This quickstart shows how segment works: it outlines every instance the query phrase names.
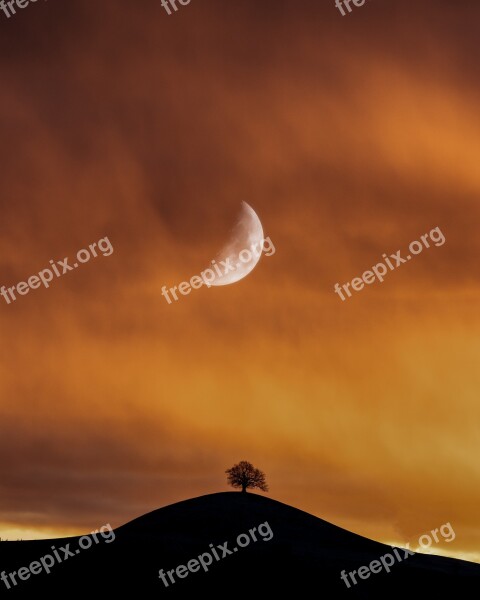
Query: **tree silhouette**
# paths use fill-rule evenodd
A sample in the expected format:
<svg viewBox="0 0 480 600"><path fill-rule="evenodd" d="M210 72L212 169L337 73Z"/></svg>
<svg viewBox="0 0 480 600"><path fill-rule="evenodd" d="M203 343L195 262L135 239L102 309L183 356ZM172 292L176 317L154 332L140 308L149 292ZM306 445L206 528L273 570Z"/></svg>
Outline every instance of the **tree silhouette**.
<svg viewBox="0 0 480 600"><path fill-rule="evenodd" d="M227 481L233 488L242 488L241 491L245 493L248 488L257 488L265 492L268 491L265 474L260 470L256 468L248 461L241 461L226 471L227 475Z"/></svg>

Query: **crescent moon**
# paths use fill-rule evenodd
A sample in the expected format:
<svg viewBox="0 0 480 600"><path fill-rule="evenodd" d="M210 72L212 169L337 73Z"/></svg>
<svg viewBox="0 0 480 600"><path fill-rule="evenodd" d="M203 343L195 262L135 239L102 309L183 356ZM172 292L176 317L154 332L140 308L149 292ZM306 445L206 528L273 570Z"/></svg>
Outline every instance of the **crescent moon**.
<svg viewBox="0 0 480 600"><path fill-rule="evenodd" d="M263 227L259 218L251 206L242 201L242 207L236 223L232 231L231 237L219 253L215 259L217 263L230 259L230 265L236 269L231 270L215 278L211 285L216 286L221 286L235 283L246 277L255 267L258 263L262 253L264 237ZM249 254L251 258L247 260Z"/></svg>

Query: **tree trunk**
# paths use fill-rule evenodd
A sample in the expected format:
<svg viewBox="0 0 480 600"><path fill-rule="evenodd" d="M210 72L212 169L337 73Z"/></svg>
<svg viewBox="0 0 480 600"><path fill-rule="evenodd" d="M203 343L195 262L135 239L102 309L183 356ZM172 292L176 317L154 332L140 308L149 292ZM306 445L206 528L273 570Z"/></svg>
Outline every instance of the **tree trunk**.
<svg viewBox="0 0 480 600"><path fill-rule="evenodd" d="M246 485L242 485L242 493L246 493L247 489L246 491Z"/></svg>

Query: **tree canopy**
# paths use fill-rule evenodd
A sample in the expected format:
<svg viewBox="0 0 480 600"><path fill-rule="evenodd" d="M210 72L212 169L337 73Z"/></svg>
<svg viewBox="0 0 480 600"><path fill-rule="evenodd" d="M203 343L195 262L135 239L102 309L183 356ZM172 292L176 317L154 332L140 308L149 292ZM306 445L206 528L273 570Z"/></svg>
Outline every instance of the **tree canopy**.
<svg viewBox="0 0 480 600"><path fill-rule="evenodd" d="M246 492L248 488L257 488L264 492L268 491L268 487L266 483L266 476L262 471L256 468L248 461L241 461L226 471L228 483L235 488L241 488L241 492Z"/></svg>

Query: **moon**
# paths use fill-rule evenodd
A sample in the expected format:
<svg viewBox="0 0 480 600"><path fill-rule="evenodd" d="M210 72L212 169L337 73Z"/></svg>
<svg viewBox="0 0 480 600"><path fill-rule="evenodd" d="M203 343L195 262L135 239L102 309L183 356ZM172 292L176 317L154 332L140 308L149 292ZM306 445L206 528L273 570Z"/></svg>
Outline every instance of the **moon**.
<svg viewBox="0 0 480 600"><path fill-rule="evenodd" d="M255 267L258 263L260 259L263 247L264 234L262 225L258 216L249 204L243 201L241 210L229 240L215 258L216 263L215 267L221 268L222 276L218 275L210 285L217 286L229 285L239 281L247 276ZM228 259L231 266L225 274L226 267L221 262L225 263Z"/></svg>

